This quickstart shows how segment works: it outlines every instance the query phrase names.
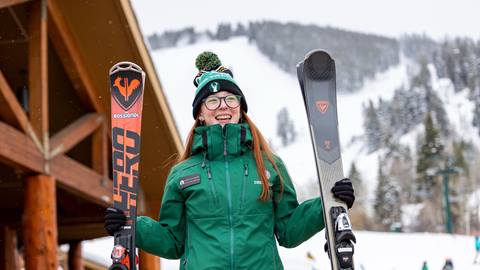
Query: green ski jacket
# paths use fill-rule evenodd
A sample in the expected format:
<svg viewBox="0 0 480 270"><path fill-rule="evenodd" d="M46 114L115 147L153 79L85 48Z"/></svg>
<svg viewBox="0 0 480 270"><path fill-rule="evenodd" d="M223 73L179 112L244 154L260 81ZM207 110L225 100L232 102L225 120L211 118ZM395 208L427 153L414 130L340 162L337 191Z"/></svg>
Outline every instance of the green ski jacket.
<svg viewBox="0 0 480 270"><path fill-rule="evenodd" d="M276 239L281 246L289 248L297 246L324 228L323 212L320 198L312 199L298 204L294 187L281 158L275 157L276 164L283 178L284 190L281 195L280 178L269 161L265 162L270 182L271 200L265 201L258 200L262 190L261 182L256 170L256 165L251 148L252 138L248 124L228 124L223 128L219 125L215 125L198 127L195 131L191 157L172 168L165 187L160 214L159 222L147 217L137 217L136 234L137 247L164 258L175 259L181 258L180 269L203 270L201 269L220 270L284 269L277 250Z"/></svg>

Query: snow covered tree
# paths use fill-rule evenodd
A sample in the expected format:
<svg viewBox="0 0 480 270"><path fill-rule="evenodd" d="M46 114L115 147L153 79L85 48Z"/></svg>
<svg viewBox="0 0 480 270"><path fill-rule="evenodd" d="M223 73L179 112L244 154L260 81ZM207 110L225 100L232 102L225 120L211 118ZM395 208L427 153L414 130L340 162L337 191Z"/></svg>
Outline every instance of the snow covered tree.
<svg viewBox="0 0 480 270"><path fill-rule="evenodd" d="M220 40L228 40L233 35L233 31L230 23L222 23L218 25L217 32L215 36L215 39Z"/></svg>
<svg viewBox="0 0 480 270"><path fill-rule="evenodd" d="M414 187L415 179L415 168L411 153L409 147L396 143L391 143L388 147L388 151L385 162L389 165L385 169L389 176L392 182L396 183L399 188L400 192L400 198L401 204L406 204L414 202L414 195L415 191Z"/></svg>
<svg viewBox="0 0 480 270"><path fill-rule="evenodd" d="M368 150L372 152L378 149L382 146L382 132L380 120L372 101L370 100L367 108L364 108L364 126L366 134Z"/></svg>
<svg viewBox="0 0 480 270"><path fill-rule="evenodd" d="M364 230L368 230L373 229L372 224L371 218L367 215L366 206L366 200L367 192L360 173L357 169L355 164L356 163L352 162L349 173L349 177L351 180L354 187L355 193L355 198L356 196L355 202L349 214L350 219L353 225L357 229Z"/></svg>
<svg viewBox="0 0 480 270"><path fill-rule="evenodd" d="M355 192L355 198L356 196L355 204L363 205L366 199L365 196L366 196L366 192L360 172L358 171L356 167L355 162L352 162L349 173L349 178L351 179Z"/></svg>
<svg viewBox="0 0 480 270"><path fill-rule="evenodd" d="M376 187L374 206L375 216L377 223L380 227L381 230L389 230L392 225L396 224L401 223L401 211L400 190L397 184L393 181L391 181L390 177L384 172L384 168L385 164L384 159L379 159L378 180L377 189Z"/></svg>
<svg viewBox="0 0 480 270"><path fill-rule="evenodd" d="M280 138L283 146L286 146L295 141L296 137L296 133L294 124L289 114L288 109L285 107L281 109L277 115L277 134Z"/></svg>
<svg viewBox="0 0 480 270"><path fill-rule="evenodd" d="M433 187L435 186L434 175L440 167L440 158L443 150L443 146L440 142L439 130L435 126L430 113L428 113L424 124L425 130L424 136L419 143L417 154L417 163L416 167L417 177L417 198L421 201L433 196Z"/></svg>

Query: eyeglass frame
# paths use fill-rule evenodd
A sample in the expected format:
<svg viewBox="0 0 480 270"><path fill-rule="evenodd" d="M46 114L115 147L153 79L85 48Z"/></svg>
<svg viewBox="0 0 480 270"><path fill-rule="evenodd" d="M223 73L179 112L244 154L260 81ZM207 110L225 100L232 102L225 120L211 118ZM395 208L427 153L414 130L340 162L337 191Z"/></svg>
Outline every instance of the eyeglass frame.
<svg viewBox="0 0 480 270"><path fill-rule="evenodd" d="M228 108L233 109L238 108L241 104L241 100L242 96L233 94L230 94L223 97L211 96L210 96L206 98L202 99L202 103L204 104L206 109L210 111L214 111L221 107L222 101L223 99L223 101ZM212 109L208 108L205 101L210 98L215 98L220 100L219 104L216 108ZM226 102L226 98L231 96L235 96L237 98L238 104L237 106L233 107L232 107Z"/></svg>

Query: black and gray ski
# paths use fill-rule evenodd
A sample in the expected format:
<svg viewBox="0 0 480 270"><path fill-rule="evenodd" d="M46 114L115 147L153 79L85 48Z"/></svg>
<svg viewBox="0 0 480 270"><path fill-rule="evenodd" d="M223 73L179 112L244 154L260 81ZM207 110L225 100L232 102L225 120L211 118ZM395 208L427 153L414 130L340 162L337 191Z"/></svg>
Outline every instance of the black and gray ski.
<svg viewBox="0 0 480 270"><path fill-rule="evenodd" d="M316 161L317 170L324 212L324 218L326 227L327 247L333 270L354 270L353 258L354 248L353 244L356 240L348 217L346 204L334 198L331 189L337 181L344 178L340 148L338 126L336 91L336 83L335 62L328 53L322 50L315 50L308 53L303 61L297 65L297 74L305 104Z"/></svg>

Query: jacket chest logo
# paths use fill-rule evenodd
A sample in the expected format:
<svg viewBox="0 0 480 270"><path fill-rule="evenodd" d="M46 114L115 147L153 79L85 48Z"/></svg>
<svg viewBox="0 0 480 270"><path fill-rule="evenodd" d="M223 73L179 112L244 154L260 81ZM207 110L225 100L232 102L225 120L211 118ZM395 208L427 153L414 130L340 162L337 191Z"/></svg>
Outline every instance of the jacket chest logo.
<svg viewBox="0 0 480 270"><path fill-rule="evenodd" d="M271 175L269 171L267 170L265 170L265 173L267 177L267 179L270 180ZM253 183L257 185L262 185L262 181L260 180L254 180ZM273 185L270 181L268 182L270 183L268 183L270 187Z"/></svg>
<svg viewBox="0 0 480 270"><path fill-rule="evenodd" d="M186 176L180 179L179 183L180 187L182 190L190 186L198 184L201 182L200 174L198 173L197 173L187 176Z"/></svg>

